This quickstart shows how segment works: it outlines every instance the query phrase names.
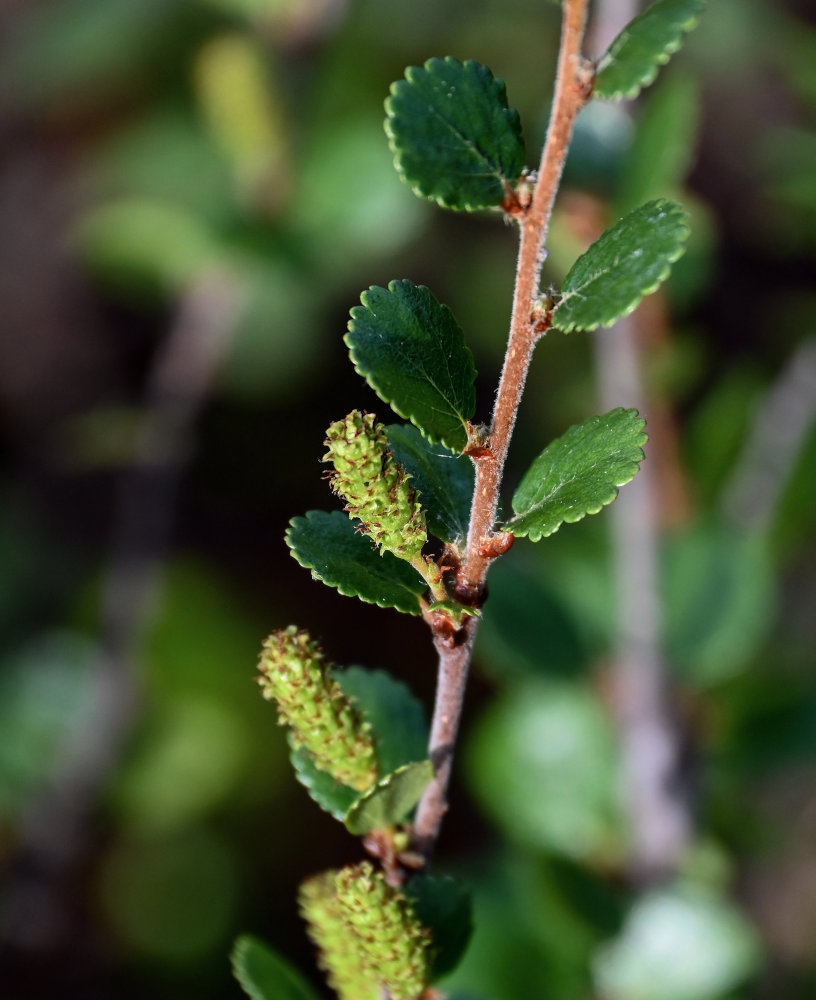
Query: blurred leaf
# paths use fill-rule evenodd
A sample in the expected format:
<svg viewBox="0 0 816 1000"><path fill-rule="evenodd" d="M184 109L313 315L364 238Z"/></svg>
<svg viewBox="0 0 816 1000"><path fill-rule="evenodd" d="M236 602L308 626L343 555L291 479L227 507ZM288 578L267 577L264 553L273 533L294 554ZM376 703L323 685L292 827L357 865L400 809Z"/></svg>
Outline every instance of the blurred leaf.
<svg viewBox="0 0 816 1000"><path fill-rule="evenodd" d="M114 800L121 819L129 830L156 835L195 822L223 804L243 778L251 752L245 719L237 709L220 699L202 696L192 688L180 699L164 700L155 705L125 762L123 770L114 789Z"/></svg>
<svg viewBox="0 0 816 1000"><path fill-rule="evenodd" d="M631 312L644 296L653 292L668 276L671 264L683 254L683 245L689 234L688 216L682 207L664 198L650 202L631 212L610 228L574 263L563 282L560 300L553 313L553 326L566 333L576 330L592 330L602 325L609 326L617 319Z"/></svg>
<svg viewBox="0 0 816 1000"><path fill-rule="evenodd" d="M682 885L650 892L636 902L619 937L599 950L594 965L597 990L610 1000L717 1000L757 970L760 956L758 936L743 915L729 902L711 893Z"/></svg>
<svg viewBox="0 0 816 1000"><path fill-rule="evenodd" d="M341 117L333 116L310 135L308 144L299 157L293 200L288 209L292 225L308 246L310 259L319 263L325 281L339 287L341 282L352 280L357 284L361 262L381 259L397 250L420 231L425 223L426 213L406 189L395 181L393 167L380 131L380 118L366 115L362 99L359 105Z"/></svg>
<svg viewBox="0 0 816 1000"><path fill-rule="evenodd" d="M712 502L721 490L741 451L752 413L766 387L761 373L736 364L720 377L698 404L687 420L685 462L694 480L695 488L706 502Z"/></svg>
<svg viewBox="0 0 816 1000"><path fill-rule="evenodd" d="M343 820L349 809L359 796L359 792L337 781L325 771L317 768L309 751L302 747L295 747L290 738L290 760L297 779L306 789L309 795L317 805L336 819Z"/></svg>
<svg viewBox="0 0 816 1000"><path fill-rule="evenodd" d="M347 828L353 835L363 835L374 830L391 828L403 822L419 800L425 788L435 776L433 766L429 759L404 765L380 780L355 801L346 815L344 821Z"/></svg>
<svg viewBox="0 0 816 1000"><path fill-rule="evenodd" d="M77 634L55 631L38 636L2 662L0 676L0 816L14 816L53 775L59 767L66 744L89 724L95 700L95 676L93 668L97 652L94 646Z"/></svg>
<svg viewBox="0 0 816 1000"><path fill-rule="evenodd" d="M598 512L616 498L619 487L633 479L643 458L642 446L647 439L643 431L645 422L636 411L617 408L602 416L596 416L571 428L561 437L550 443L529 468L512 498L512 506L516 516L504 526L514 534L536 541L555 532L564 522L571 523Z"/></svg>
<svg viewBox="0 0 816 1000"><path fill-rule="evenodd" d="M387 429L389 445L397 460L411 474L413 487L418 491L422 507L427 511L428 528L441 541L452 542L467 536L474 480L473 464L469 458L455 453L441 445L430 445L415 427L408 425L389 425Z"/></svg>
<svg viewBox="0 0 816 1000"><path fill-rule="evenodd" d="M318 314L323 300L315 296L313 283L294 262L285 258L277 247L244 252L242 248L228 250L228 267L235 276L244 297L229 352L220 376L219 387L243 397L267 401L273 394L278 402L298 396L303 390L304 380L312 379L316 360L323 340Z"/></svg>
<svg viewBox="0 0 816 1000"><path fill-rule="evenodd" d="M428 729L423 705L410 691L406 685L382 670L369 670L359 666L334 671L334 675L346 695L355 702L371 726L377 746L377 759L381 773L387 774L408 763L423 759L427 751Z"/></svg>
<svg viewBox="0 0 816 1000"><path fill-rule="evenodd" d="M286 534L286 542L293 556L300 565L312 571L312 576L345 595L357 597L366 602L416 615L421 613L419 598L427 588L425 582L410 565L386 552L380 555L367 538L356 530L352 521L342 512L309 511L305 516L292 519Z"/></svg>
<svg viewBox="0 0 816 1000"><path fill-rule="evenodd" d="M490 595L482 613L482 623L477 634L476 659L481 669L498 682L516 681L525 675L572 675L586 668L590 654L586 642L578 630L578 624L565 605L557 587L549 586L532 565L527 565L514 550L510 558L498 560L490 571Z"/></svg>
<svg viewBox="0 0 816 1000"><path fill-rule="evenodd" d="M172 838L128 840L117 844L104 856L99 869L98 896L108 925L132 955L171 965L198 965L217 949L226 949L234 928L239 888L238 860L234 845L214 833L193 827Z"/></svg>
<svg viewBox="0 0 816 1000"><path fill-rule="evenodd" d="M705 0L659 0L628 24L611 44L598 63L593 93L595 97L611 99L633 98L654 80L659 70L683 44L685 34L695 27L705 6Z"/></svg>
<svg viewBox="0 0 816 1000"><path fill-rule="evenodd" d="M564 169L563 182L566 187L575 187L607 197L611 196L619 183L634 130L631 115L620 104L591 101L581 109L576 120Z"/></svg>
<svg viewBox="0 0 816 1000"><path fill-rule="evenodd" d="M291 169L289 136L277 90L268 69L269 53L252 34L235 32L216 35L200 49L196 60L195 83L198 98L214 136L233 165L240 185L248 199L270 213L279 211L287 201Z"/></svg>
<svg viewBox="0 0 816 1000"><path fill-rule="evenodd" d="M476 856L461 874L473 888L475 927L472 940L457 968L445 980L445 993L501 1000L518 1000L532 996L562 999L593 996L588 974L589 959L600 938L599 929L607 925L606 913L610 891L601 880L588 875L585 880L593 887L580 911L576 910L574 886L565 889L553 875L553 867L546 855L505 851Z"/></svg>
<svg viewBox="0 0 816 1000"><path fill-rule="evenodd" d="M108 280L120 286L164 294L178 294L203 270L219 262L224 249L199 215L173 204L141 199L123 199L88 211L80 223L76 235L80 251L90 266Z"/></svg>
<svg viewBox="0 0 816 1000"><path fill-rule="evenodd" d="M663 583L666 649L669 659L686 678L702 685L715 684L749 665L752 658L758 653L772 623L776 608L773 573L765 540L757 535L747 535L715 520L706 520L675 536L667 547Z"/></svg>
<svg viewBox="0 0 816 1000"><path fill-rule="evenodd" d="M511 840L542 850L555 851L577 859L607 858L614 856L621 850L622 832L617 800L617 754L611 725L591 690L577 684L529 682L515 686L486 711L474 730L466 752L470 784L486 812Z"/></svg>
<svg viewBox="0 0 816 1000"><path fill-rule="evenodd" d="M24 103L36 106L47 101L82 94L85 100L109 102L137 82L146 83L156 56L177 38L180 5L162 0L141 0L138 4L105 0L54 0L29 7L10 33L0 62L5 68L3 90L10 86Z"/></svg>
<svg viewBox="0 0 816 1000"><path fill-rule="evenodd" d="M472 60L462 63L449 56L430 59L421 67L408 67L404 79L392 84L391 93L386 102L386 126L398 171L418 195L431 199L448 208L474 210L499 205L521 176L525 154L518 112L508 107L504 83L493 76L489 69Z"/></svg>
<svg viewBox="0 0 816 1000"><path fill-rule="evenodd" d="M143 200L193 212L201 225L214 226L222 222L225 214L233 211L232 184L227 164L201 122L188 107L170 101L160 103L103 136L94 144L82 165L82 177L93 193L95 202L115 204L121 200L126 202Z"/></svg>
<svg viewBox="0 0 816 1000"><path fill-rule="evenodd" d="M294 967L289 962L259 939L248 935L242 935L235 942L231 956L231 963L234 976L251 1000L317 1000L317 995Z"/></svg>
<svg viewBox="0 0 816 1000"><path fill-rule="evenodd" d="M409 880L404 892L412 902L421 924L431 931L431 950L432 956L430 981L434 982L455 969L467 947L473 932L473 908L470 890L460 881L450 876L438 877L426 875L419 875Z"/></svg>
<svg viewBox="0 0 816 1000"><path fill-rule="evenodd" d="M620 173L620 184L615 200L616 214L622 214L649 200L677 189L683 182L691 166L695 153L695 140L699 122L700 89L697 81L689 75L673 72L645 100L632 142Z"/></svg>
<svg viewBox="0 0 816 1000"><path fill-rule="evenodd" d="M435 299L428 288L403 280L390 282L388 288L373 286L361 295L362 306L353 307L346 340L355 369L399 416L411 420L430 441L439 441L454 450L463 450L467 441L467 423L475 412L475 369L471 353L465 344L463 334L450 310Z"/></svg>

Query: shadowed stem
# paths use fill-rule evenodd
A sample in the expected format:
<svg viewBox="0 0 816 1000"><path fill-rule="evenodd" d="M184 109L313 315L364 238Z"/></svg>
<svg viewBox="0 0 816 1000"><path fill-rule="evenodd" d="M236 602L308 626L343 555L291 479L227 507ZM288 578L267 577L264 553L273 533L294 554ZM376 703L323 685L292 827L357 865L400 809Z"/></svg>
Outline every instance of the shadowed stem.
<svg viewBox="0 0 816 1000"><path fill-rule="evenodd" d="M492 544L504 466L535 344L541 332L536 323L541 269L546 255L544 243L576 116L591 94L593 71L580 55L589 0L565 0L551 117L541 161L530 204L512 211L520 226L520 243L508 346L496 398L488 445L472 455L477 472L466 548L457 575L457 591L471 596L474 607L482 602L488 566L507 546ZM427 862L433 850L447 806L447 790L478 617L468 617L454 637L434 627L434 641L439 657L439 673L428 754L435 766L435 776L418 805L411 845Z"/></svg>

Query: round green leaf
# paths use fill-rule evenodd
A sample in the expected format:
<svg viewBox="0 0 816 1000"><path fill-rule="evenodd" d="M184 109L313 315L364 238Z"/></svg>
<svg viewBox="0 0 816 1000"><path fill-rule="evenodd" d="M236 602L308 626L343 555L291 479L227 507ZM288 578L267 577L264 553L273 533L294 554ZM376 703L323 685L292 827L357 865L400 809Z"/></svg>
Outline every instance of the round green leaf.
<svg viewBox="0 0 816 1000"><path fill-rule="evenodd" d="M286 960L257 938L249 935L243 935L236 940L231 955L231 963L234 976L246 994L253 1000L317 1000L317 995L297 970Z"/></svg>
<svg viewBox="0 0 816 1000"><path fill-rule="evenodd" d="M386 129L399 173L418 195L436 201L444 207L459 210L476 210L500 205L509 190L513 189L523 170L525 153L518 113L508 106L504 83L493 76L488 68L472 60L461 63L452 57L430 59L421 67L408 67L404 79L392 84L390 97L386 100Z"/></svg>
<svg viewBox="0 0 816 1000"><path fill-rule="evenodd" d="M400 416L410 420L430 441L438 441L460 452L467 443L467 423L475 413L475 368L471 352L465 345L463 333L450 310L438 302L427 287L415 285L406 279L389 282L388 289L374 285L361 295L362 305L352 308L346 340L354 366L380 397Z"/></svg>
<svg viewBox="0 0 816 1000"><path fill-rule="evenodd" d="M410 565L386 552L380 555L365 536L357 531L349 518L341 512L309 511L306 516L293 518L285 535L286 543L300 565L311 570L314 578L337 589L346 596L355 596L366 602L416 615L422 614L419 600L427 585Z"/></svg>
<svg viewBox="0 0 816 1000"><path fill-rule="evenodd" d="M609 326L617 319L631 312L644 296L654 291L668 276L671 264L683 254L685 241L689 235L688 214L681 206L664 198L649 202L631 212L606 231L572 266L563 283L560 300L553 313L553 326L566 333L576 330L592 330L602 325Z"/></svg>
<svg viewBox="0 0 816 1000"><path fill-rule="evenodd" d="M438 538L447 543L467 536L474 482L474 465L466 456L458 455L441 445L430 445L415 428L409 425L389 425L387 429L389 445L396 459L411 475L411 484L418 492L421 505L425 511L429 529Z"/></svg>
<svg viewBox="0 0 816 1000"><path fill-rule="evenodd" d="M616 856L624 843L624 829L616 794L619 778L614 729L596 695L587 684L568 682L545 682L538 680L515 685L489 706L472 732L466 754L471 786L488 816L516 843L539 850L553 851L575 859Z"/></svg>
<svg viewBox="0 0 816 1000"><path fill-rule="evenodd" d="M418 802L425 788L435 776L430 759L407 764L388 775L357 799L346 814L344 821L347 828L353 835L363 835L373 830L391 828L403 821Z"/></svg>
<svg viewBox="0 0 816 1000"><path fill-rule="evenodd" d="M295 747L290 739L290 758L296 778L306 789L309 795L318 806L336 819L343 820L349 809L359 796L359 792L339 782L325 771L317 768L310 752L305 747Z"/></svg>
<svg viewBox="0 0 816 1000"><path fill-rule="evenodd" d="M465 952L473 931L472 899L469 890L458 880L450 876L439 877L420 875L411 879L404 891L412 902L421 924L431 931L431 970L430 981L434 982L454 970Z"/></svg>
<svg viewBox="0 0 816 1000"><path fill-rule="evenodd" d="M727 995L758 968L761 953L758 936L746 919L729 901L702 887L682 884L646 893L633 907L619 936L599 950L593 966L598 993L612 1000L715 1000Z"/></svg>
<svg viewBox="0 0 816 1000"><path fill-rule="evenodd" d="M381 773L389 773L408 763L423 759L427 751L428 730L424 707L404 684L384 671L367 669L360 667L350 667L333 673L344 693L353 700L371 726L377 749L377 759Z"/></svg>
<svg viewBox="0 0 816 1000"><path fill-rule="evenodd" d="M643 457L642 446L647 438L643 431L645 423L634 409L617 408L602 416L595 416L580 424L572 426L563 436L550 443L529 468L512 499L512 506L516 515L505 527L514 534L536 541L553 533L565 522L571 523L581 520L585 515L596 513L615 499L619 487L634 478Z"/></svg>
<svg viewBox="0 0 816 1000"><path fill-rule="evenodd" d="M608 99L633 98L654 80L659 70L682 45L686 34L695 27L705 6L705 0L659 0L629 23L614 40L598 63L593 92L594 96Z"/></svg>

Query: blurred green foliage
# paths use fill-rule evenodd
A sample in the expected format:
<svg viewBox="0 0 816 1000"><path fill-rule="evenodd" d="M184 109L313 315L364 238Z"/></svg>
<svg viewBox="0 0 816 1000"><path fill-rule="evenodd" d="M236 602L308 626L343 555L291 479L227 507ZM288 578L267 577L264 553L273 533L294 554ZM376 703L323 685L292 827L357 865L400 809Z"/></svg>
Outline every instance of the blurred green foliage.
<svg viewBox="0 0 816 1000"><path fill-rule="evenodd" d="M79 982L89 997L238 996L226 962L231 940L243 929L262 934L318 982L293 902L296 881L350 852L293 781L283 738L251 680L262 635L293 620L321 635L333 659L394 669L430 698L433 660L420 626L320 590L286 555L280 538L290 515L329 498L316 486L321 431L360 395L341 343L348 309L368 285L406 276L428 284L456 313L477 358L479 415L486 419L507 328L515 247L510 234L483 217L451 218L420 204L396 176L381 125L389 83L433 54L479 59L505 80L533 151L545 129L559 10L541 2L269 0L42 0L7 5L0 48L0 115L8 139L0 173L0 207L14 232L1 291L12 347L3 349L0 606L0 866L12 877L32 806L58 779L66 753L87 726L99 637L95 604L109 560L115 472L129 437L109 416L139 411L145 374L189 284L215 270L239 290L243 310L190 459L152 620L132 652L136 716L117 765L102 778L68 897L76 919L57 937L10 951L11 996L51 997L57 982ZM439 860L474 885L476 937L449 987L458 1000L576 1000L595 991L612 1000L713 1000L812 996L816 980L812 893L816 707L814 652L816 449L812 403L763 519L736 520L728 500L740 462L762 478L768 456L751 450L751 431L788 359L816 333L813 250L816 239L816 28L804 4L714 0L686 51L629 117L590 104L570 158L545 280L558 281L582 247L578 205L626 207L656 195L677 195L693 212L690 248L669 284L666 342L646 359L653 394L672 415L678 488L667 496L662 581L664 648L697 766L698 870L637 899L625 886L620 864L627 834L616 796L616 740L603 684L614 641L616 582L610 576L606 514L558 533L537 553L514 550L492 571L459 781ZM547 340L532 370L510 464L508 488L547 442L594 409L590 347L576 338ZM15 214L22 178L44 159L48 183ZM36 326L21 326L33 303L44 310Z"/></svg>

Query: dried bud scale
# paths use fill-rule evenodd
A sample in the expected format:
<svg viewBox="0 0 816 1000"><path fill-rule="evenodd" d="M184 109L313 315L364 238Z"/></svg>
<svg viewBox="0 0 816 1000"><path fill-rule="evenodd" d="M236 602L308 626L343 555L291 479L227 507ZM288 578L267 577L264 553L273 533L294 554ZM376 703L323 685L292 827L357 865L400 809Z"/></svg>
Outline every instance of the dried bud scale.
<svg viewBox="0 0 816 1000"><path fill-rule="evenodd" d="M305 631L290 626L272 633L264 642L259 663L259 681L264 698L276 701L280 722L290 727L294 743L310 752L317 768L329 773L336 781L363 792L377 780L376 750L369 726L330 674L321 649Z"/></svg>

